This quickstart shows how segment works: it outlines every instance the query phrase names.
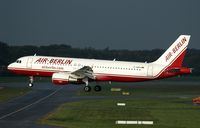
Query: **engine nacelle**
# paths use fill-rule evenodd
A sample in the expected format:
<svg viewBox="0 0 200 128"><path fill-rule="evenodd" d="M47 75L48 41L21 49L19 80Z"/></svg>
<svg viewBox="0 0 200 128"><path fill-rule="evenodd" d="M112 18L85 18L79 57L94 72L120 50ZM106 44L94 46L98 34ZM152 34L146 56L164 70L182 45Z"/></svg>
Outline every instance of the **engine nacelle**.
<svg viewBox="0 0 200 128"><path fill-rule="evenodd" d="M56 84L57 85L65 85L70 83L74 83L78 82L78 79L77 78L73 78L70 73L62 72L57 72L59 73L54 73L52 76L52 83Z"/></svg>

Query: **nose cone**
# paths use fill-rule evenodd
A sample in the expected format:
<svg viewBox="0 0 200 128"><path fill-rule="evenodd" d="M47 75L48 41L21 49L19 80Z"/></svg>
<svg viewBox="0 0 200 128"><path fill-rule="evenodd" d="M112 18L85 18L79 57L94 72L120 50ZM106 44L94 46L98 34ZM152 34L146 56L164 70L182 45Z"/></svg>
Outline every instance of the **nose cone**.
<svg viewBox="0 0 200 128"><path fill-rule="evenodd" d="M14 68L12 63L8 65L7 68L8 70L12 70Z"/></svg>

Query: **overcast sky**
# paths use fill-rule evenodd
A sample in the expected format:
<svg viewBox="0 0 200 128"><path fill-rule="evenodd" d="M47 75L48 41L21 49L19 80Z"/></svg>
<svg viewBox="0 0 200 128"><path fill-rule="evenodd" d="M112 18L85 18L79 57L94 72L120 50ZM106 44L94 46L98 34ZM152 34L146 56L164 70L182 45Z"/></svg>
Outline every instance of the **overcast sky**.
<svg viewBox="0 0 200 128"><path fill-rule="evenodd" d="M11 45L37 45L60 44L68 44L74 47L92 47L98 49L102 49L108 47L111 49L123 49L136 50L160 48L166 49L181 34L191 34L192 36L190 41L189 48L195 48L200 49L200 0L0 0L0 40Z"/></svg>

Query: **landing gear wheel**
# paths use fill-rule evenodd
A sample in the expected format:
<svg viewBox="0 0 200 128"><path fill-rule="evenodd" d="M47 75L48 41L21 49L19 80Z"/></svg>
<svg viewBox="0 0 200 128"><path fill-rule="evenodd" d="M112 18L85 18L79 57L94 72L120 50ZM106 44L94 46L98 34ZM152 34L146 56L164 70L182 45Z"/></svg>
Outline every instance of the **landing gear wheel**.
<svg viewBox="0 0 200 128"><path fill-rule="evenodd" d="M33 86L33 82L34 80L33 76L29 76L29 87L32 87Z"/></svg>
<svg viewBox="0 0 200 128"><path fill-rule="evenodd" d="M94 87L95 92L96 91L97 92L101 91L101 86L97 85Z"/></svg>
<svg viewBox="0 0 200 128"><path fill-rule="evenodd" d="M85 92L90 92L91 91L91 87L89 86L85 86L84 89Z"/></svg>
<svg viewBox="0 0 200 128"><path fill-rule="evenodd" d="M32 87L33 85L33 83L29 83L29 87Z"/></svg>

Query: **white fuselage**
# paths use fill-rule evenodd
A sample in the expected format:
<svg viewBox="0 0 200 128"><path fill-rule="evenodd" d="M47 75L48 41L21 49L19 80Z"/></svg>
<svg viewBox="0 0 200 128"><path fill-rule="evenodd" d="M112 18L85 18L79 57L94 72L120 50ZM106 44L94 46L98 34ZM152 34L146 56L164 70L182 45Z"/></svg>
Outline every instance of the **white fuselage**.
<svg viewBox="0 0 200 128"><path fill-rule="evenodd" d="M87 85L89 81L111 81L130 82L150 80L157 79L165 78L179 75L184 74L190 74L191 70L188 68L182 67L182 63L185 55L188 44L190 39L190 35L180 35L176 41L155 61L151 63L145 63L133 62L101 60L93 59L69 58L60 57L40 56L27 56L19 58L16 62L10 64L8 67L9 70L18 74L33 76L52 76L52 82L59 84L63 84L71 82L75 83L79 83L83 82Z"/></svg>
<svg viewBox="0 0 200 128"><path fill-rule="evenodd" d="M103 80L118 81L125 81L129 82L138 80L134 78L152 79L159 75L159 72L165 67L161 65L157 65L149 63L130 62L122 61L117 61L103 60L91 59L69 58L58 57L38 56L27 56L18 59L22 63L13 63L8 67L12 68L13 67L15 71L19 74L24 74L36 76L50 76L53 74L51 73L60 72L72 72L82 68L82 67L87 66L91 67L93 71L93 73L96 78L96 80L105 81Z"/></svg>

